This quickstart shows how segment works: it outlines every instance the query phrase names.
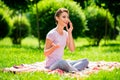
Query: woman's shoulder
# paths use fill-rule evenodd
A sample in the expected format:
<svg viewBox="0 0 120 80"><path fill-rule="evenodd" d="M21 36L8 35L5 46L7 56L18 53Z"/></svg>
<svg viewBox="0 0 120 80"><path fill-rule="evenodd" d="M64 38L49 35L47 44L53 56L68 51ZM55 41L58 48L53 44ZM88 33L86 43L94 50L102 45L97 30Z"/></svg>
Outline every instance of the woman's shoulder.
<svg viewBox="0 0 120 80"><path fill-rule="evenodd" d="M55 34L56 30L55 32L55 28L51 29L47 34L47 35L50 34Z"/></svg>

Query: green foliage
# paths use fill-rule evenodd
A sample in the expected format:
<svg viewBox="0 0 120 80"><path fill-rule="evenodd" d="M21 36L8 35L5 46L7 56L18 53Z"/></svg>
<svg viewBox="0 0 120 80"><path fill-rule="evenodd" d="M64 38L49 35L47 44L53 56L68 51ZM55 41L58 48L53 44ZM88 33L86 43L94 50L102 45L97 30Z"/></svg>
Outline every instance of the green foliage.
<svg viewBox="0 0 120 80"><path fill-rule="evenodd" d="M27 0L2 0L4 3L5 4L11 8L14 9L18 10L27 8L28 7L27 3L28 4Z"/></svg>
<svg viewBox="0 0 120 80"><path fill-rule="evenodd" d="M120 1L116 0L111 0L113 1L107 0L95 0L95 2L98 6L103 7L107 9L108 8L109 9L112 14L113 12L114 17L115 17L120 14L120 10L119 9L120 5ZM103 3L104 5L105 6L102 5Z"/></svg>
<svg viewBox="0 0 120 80"><path fill-rule="evenodd" d="M84 10L87 6L94 5L95 4L94 0L73 0L75 1L81 4L80 5Z"/></svg>
<svg viewBox="0 0 120 80"><path fill-rule="evenodd" d="M116 39L116 38L119 33L118 29L116 28L118 28L117 25L117 17L120 13L119 6L120 8L120 1L116 0L94 0L96 4L97 5L106 9L109 9L110 12L113 16L115 20L114 23L114 29L112 30L112 34L111 39Z"/></svg>
<svg viewBox="0 0 120 80"><path fill-rule="evenodd" d="M19 10L24 11L29 8L29 5L37 3L37 2L41 0L2 0L1 1L5 3L3 4L5 4L10 8L15 10Z"/></svg>
<svg viewBox="0 0 120 80"><path fill-rule="evenodd" d="M84 30L86 26L86 21L85 16L80 6L76 3L70 0L48 0L50 1L46 0L42 0L44 1L40 1L37 5L38 5L38 13L39 17L40 31L39 29L40 33L40 38L44 40L48 31L55 27L56 27L54 16L57 9L63 7L67 8L69 10L70 14L70 18L73 23L74 28L73 33L73 37L76 38L79 36L81 36L81 35ZM36 8L34 5L33 10L34 11L30 13L32 14L28 17L32 17L30 18L31 22L32 26L31 25L32 29L32 34L36 36L37 38L37 34L38 28L36 26Z"/></svg>
<svg viewBox="0 0 120 80"><path fill-rule="evenodd" d="M10 29L10 25L8 21L9 19L9 17L4 10L0 8L0 39L1 39L5 37L9 34Z"/></svg>
<svg viewBox="0 0 120 80"><path fill-rule="evenodd" d="M14 44L21 44L21 39L25 38L26 37L29 35L31 30L29 21L28 20L25 16L21 15L23 16L20 15L19 16L15 16L13 19L13 24L12 31L10 35L10 37L11 37Z"/></svg>
<svg viewBox="0 0 120 80"><path fill-rule="evenodd" d="M105 37L109 37L112 35L110 35L112 32L113 28L113 24L114 20L109 11L106 10L102 8L100 8L96 6L89 6L89 8L88 6L86 10L85 10L87 21L88 30L86 32L85 30L85 35L93 39L94 39L94 45L99 45L101 39Z"/></svg>
<svg viewBox="0 0 120 80"><path fill-rule="evenodd" d="M120 34L120 14L117 18L117 29L119 32Z"/></svg>

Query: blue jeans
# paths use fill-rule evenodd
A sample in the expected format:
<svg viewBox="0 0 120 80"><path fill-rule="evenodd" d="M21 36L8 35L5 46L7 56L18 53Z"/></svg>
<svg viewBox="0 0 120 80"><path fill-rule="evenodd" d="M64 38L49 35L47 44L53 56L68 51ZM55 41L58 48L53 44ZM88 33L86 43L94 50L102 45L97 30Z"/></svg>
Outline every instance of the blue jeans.
<svg viewBox="0 0 120 80"><path fill-rule="evenodd" d="M80 71L86 68L86 66L87 68L89 63L87 59L82 59L73 61L60 60L56 62L51 66L50 67L49 69L52 70L59 69L63 70L67 72L78 71Z"/></svg>

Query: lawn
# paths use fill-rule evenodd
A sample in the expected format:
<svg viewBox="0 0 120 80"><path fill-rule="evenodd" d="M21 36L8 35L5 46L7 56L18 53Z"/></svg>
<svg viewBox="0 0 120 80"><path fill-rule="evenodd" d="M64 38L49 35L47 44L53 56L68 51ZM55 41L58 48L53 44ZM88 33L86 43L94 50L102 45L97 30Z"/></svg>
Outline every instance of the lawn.
<svg viewBox="0 0 120 80"><path fill-rule="evenodd" d="M21 46L15 45L13 45L10 39L11 38L6 38L0 41L0 57L1 55L0 62L0 69L7 67L10 67L14 65L27 64L29 64L37 62L43 61L45 58L43 54L44 42L41 41L41 49L38 49L38 41L36 38L30 37L28 37L22 40L22 44ZM105 41L103 40L101 41L100 46L91 46L87 45L89 44L86 38L79 38L75 40L76 48L75 52L71 53L66 47L65 52L64 59L70 59L74 60L76 59L87 58L91 61L99 61L103 60L108 61L115 61L120 62L120 36L116 39L118 40L108 40L106 41L106 45L104 45ZM3 73L1 70L0 72L0 80L76 80L76 78L69 77L65 76L61 76L57 74L50 74L43 72L39 72L23 73L19 74L7 73ZM92 79L101 80L120 80L120 69L115 69L115 70L111 72L105 71L101 71L97 74L93 74L86 78L87 77L81 79L88 80L94 80Z"/></svg>

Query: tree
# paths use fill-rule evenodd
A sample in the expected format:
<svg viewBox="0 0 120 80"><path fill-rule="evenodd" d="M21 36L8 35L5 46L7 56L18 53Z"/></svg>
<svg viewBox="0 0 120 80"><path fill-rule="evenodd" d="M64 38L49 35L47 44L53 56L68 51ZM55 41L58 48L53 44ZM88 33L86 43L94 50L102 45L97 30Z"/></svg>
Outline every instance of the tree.
<svg viewBox="0 0 120 80"><path fill-rule="evenodd" d="M7 36L10 30L10 26L8 20L9 18L6 13L5 13L3 9L0 9L0 39L2 39Z"/></svg>
<svg viewBox="0 0 120 80"><path fill-rule="evenodd" d="M88 30L85 31L85 35L93 39L94 41L93 45L98 46L100 42L100 40L106 36L109 37L111 37L111 34L110 36L112 29L113 31L113 22L114 20L111 14L106 10L102 8L100 8L97 6L91 6L87 7L85 11L86 15L87 21ZM107 28L107 32L106 30Z"/></svg>
<svg viewBox="0 0 120 80"><path fill-rule="evenodd" d="M22 17L22 12L23 12L30 7L28 6L32 4L33 6L34 2L36 5L38 1L41 1L39 0L2 0L6 5L10 7L10 8L15 10L15 13L17 10L18 14L16 15L21 15L21 19ZM21 31L19 30L16 29L20 29L18 28L15 29L15 30L20 32L17 32L19 34L17 35L21 35L21 32ZM22 38L18 38L23 36L18 36L18 37L14 38L17 40L15 41L18 41L17 38L21 39ZM22 24L20 25L17 27L22 27L20 26L23 24L19 23L20 24ZM17 42L20 43L22 42ZM21 41L20 39L19 41ZM14 33L14 32L13 31L13 33Z"/></svg>
<svg viewBox="0 0 120 80"><path fill-rule="evenodd" d="M57 9L63 7L67 8L70 12L70 18L73 23L74 27L73 33L73 37L76 38L80 36L82 36L82 34L84 30L86 27L86 19L84 14L80 6L75 2L67 0L62 1L48 0L50 1L44 0L42 2L41 0L38 4L39 19L40 29L39 28L40 34L43 34L39 37L43 40L45 40L46 35L48 32L50 30L56 26L54 16ZM31 13L29 17L30 17L32 30L32 34L36 37L38 37L37 33L34 31L38 31L36 30L38 29L35 24L36 22L35 17L36 13L36 9L37 8L33 7L33 11Z"/></svg>
<svg viewBox="0 0 120 80"><path fill-rule="evenodd" d="M87 6L91 6L89 5L94 4L94 1L92 0L73 0L80 4L80 5L84 10Z"/></svg>
<svg viewBox="0 0 120 80"><path fill-rule="evenodd" d="M29 0L0 0L2 1L8 6L12 9L18 10L22 9L24 11L27 7L28 9L28 6Z"/></svg>
<svg viewBox="0 0 120 80"><path fill-rule="evenodd" d="M9 8L14 10L14 12L16 15L20 15L21 14L21 16L23 11L25 11L26 8L28 8L28 3L27 0L2 0ZM21 25L17 26L18 28L14 29L13 27L12 29L14 29L14 30L12 30L13 32L12 33L14 33L15 36L17 34L17 35L20 35L20 36L18 36L16 38L15 37L13 43L17 44L16 43L19 43L20 44L21 42L19 42L19 41L22 41L20 40L18 41L18 39L21 39L20 37L21 37L21 31L20 30L18 30L21 27ZM18 21L19 23L18 24L21 24L20 21ZM16 32L15 34L14 32ZM13 31L16 30L16 31ZM17 39L15 40L15 39ZM17 13L17 14L16 13ZM18 19L19 20L19 19ZM13 35L13 34L12 34ZM16 42L15 42L16 41Z"/></svg>
<svg viewBox="0 0 120 80"><path fill-rule="evenodd" d="M118 34L119 33L117 27L116 29L117 23L117 17L120 13L120 9L119 11L120 5L120 1L118 0L73 0L75 1L81 4L79 5L82 6L83 9L87 8L87 6L94 4L98 5L99 7L103 7L104 9L108 9L113 15L114 19L115 17L114 24L114 29L112 33L113 35L112 37L111 35L111 39L115 39Z"/></svg>
<svg viewBox="0 0 120 80"><path fill-rule="evenodd" d="M114 27L113 34L114 34L112 38L113 39L117 38L116 37L117 34L118 36L118 30L116 29L117 21L117 17L120 13L120 9L119 11L120 5L120 1L118 0L95 0L95 2L97 5L106 9L110 9L109 10L113 15L113 16L115 19L114 23Z"/></svg>
<svg viewBox="0 0 120 80"><path fill-rule="evenodd" d="M10 35L11 38L12 38L12 42L13 42L13 44L21 44L21 40L26 37L30 34L30 31L31 31L30 23L29 23L28 19L25 16L22 16L22 19L20 18L21 17L21 15L18 16L16 16L13 18L13 27L12 27L12 31ZM18 32L20 32L18 33ZM19 34L19 33L21 33ZM20 23L20 24L19 24Z"/></svg>

